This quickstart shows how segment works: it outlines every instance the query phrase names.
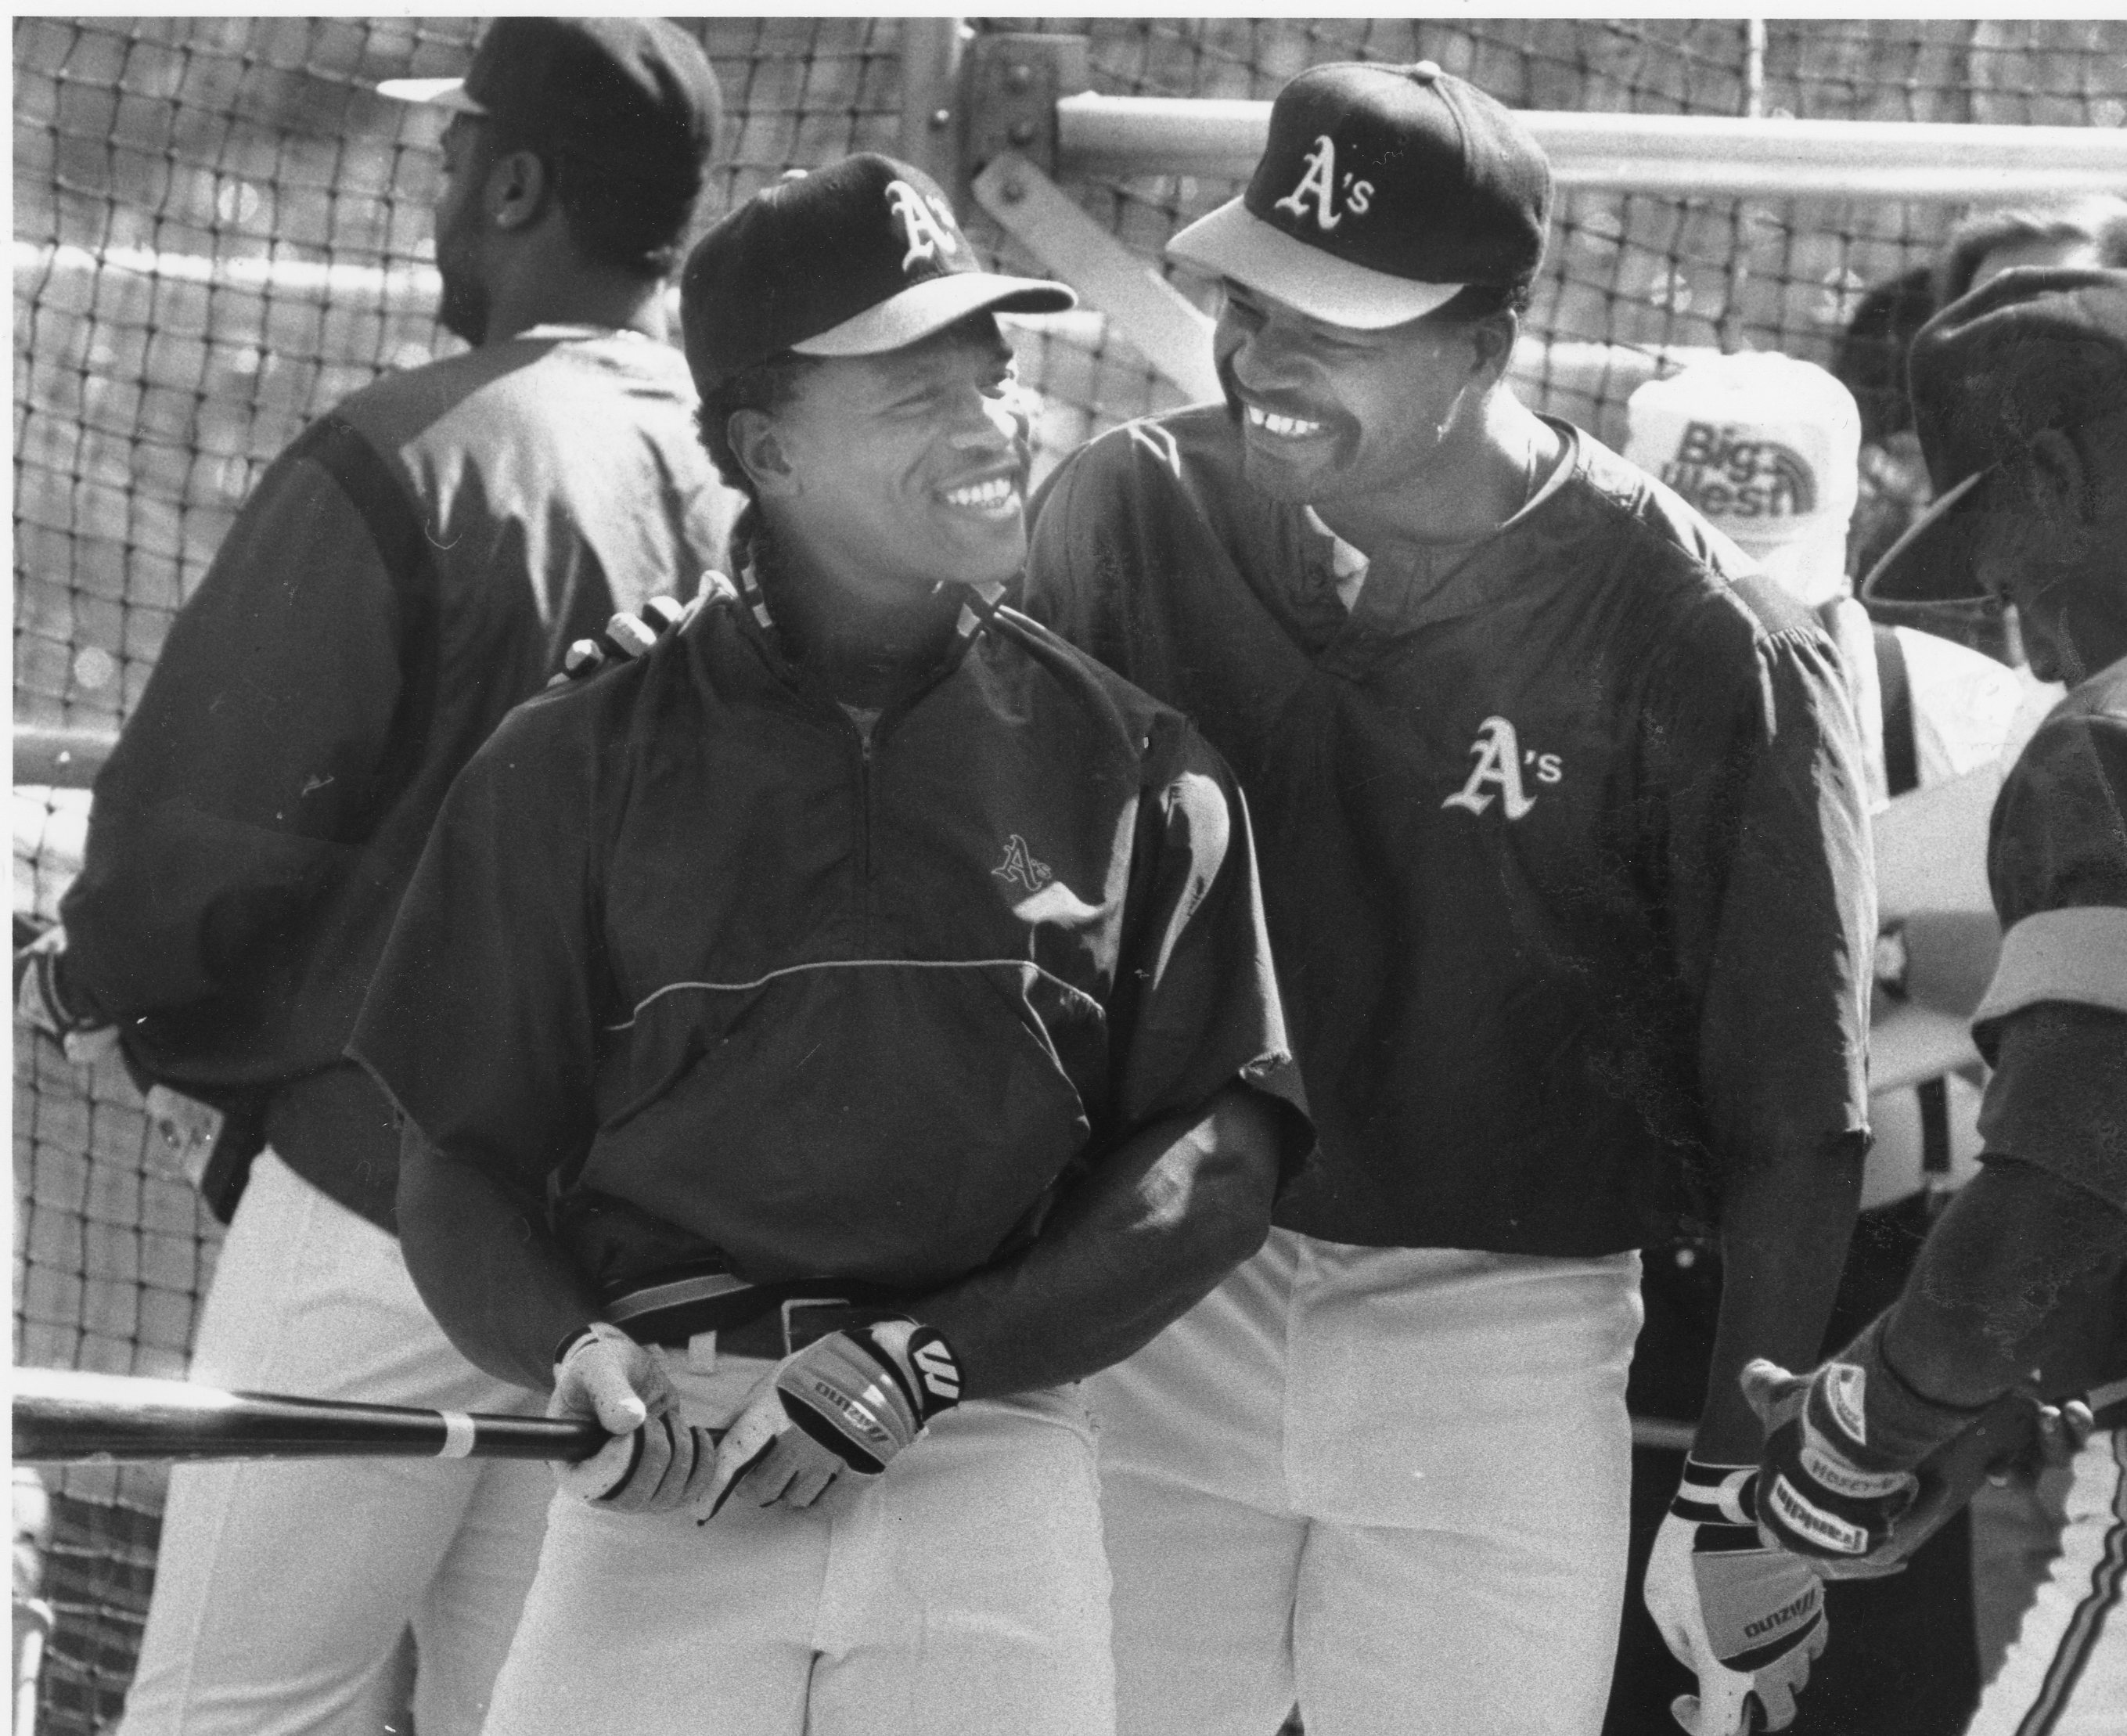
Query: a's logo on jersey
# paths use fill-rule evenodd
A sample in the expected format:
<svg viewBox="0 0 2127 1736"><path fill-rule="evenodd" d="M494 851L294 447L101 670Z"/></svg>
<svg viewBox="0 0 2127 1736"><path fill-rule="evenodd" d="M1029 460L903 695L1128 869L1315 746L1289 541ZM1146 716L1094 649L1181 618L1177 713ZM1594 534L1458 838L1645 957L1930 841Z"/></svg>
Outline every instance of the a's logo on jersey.
<svg viewBox="0 0 2127 1736"><path fill-rule="evenodd" d="M906 181L896 179L888 183L886 191L891 212L900 223L907 248L901 266L905 273L921 259L940 263L959 250L950 212L929 199Z"/></svg>
<svg viewBox="0 0 2127 1736"><path fill-rule="evenodd" d="M1011 835L1005 847L1002 863L991 870L994 876L1023 885L1028 893L1038 893L1054 878L1052 868L1034 856L1024 837L1016 833Z"/></svg>
<svg viewBox="0 0 2127 1736"><path fill-rule="evenodd" d="M1695 421L1688 424L1673 459L1663 467L1660 478L1708 516L1724 519L1775 519L1806 516L1817 510L1818 482L1806 458L1784 444L1765 439L1749 438L1736 425Z"/></svg>
<svg viewBox="0 0 2127 1736"><path fill-rule="evenodd" d="M1366 215L1375 190L1372 183L1346 174L1340 183L1337 174L1335 146L1330 135L1319 135L1314 149L1307 154L1305 172L1290 193L1275 202L1273 209L1289 211L1296 221L1305 217L1310 200L1314 202L1315 222L1322 231L1336 230L1346 214ZM1341 192L1345 211L1336 209Z"/></svg>
<svg viewBox="0 0 2127 1736"><path fill-rule="evenodd" d="M1504 814L1510 822L1520 819L1532 809L1536 799L1527 793L1522 776L1524 765L1530 767L1536 781L1551 785L1562 781L1563 771L1559 755L1523 751L1514 723L1496 714L1483 720L1478 738L1470 748L1476 761L1462 788L1443 799L1442 808L1459 807L1481 815L1496 799L1503 800Z"/></svg>

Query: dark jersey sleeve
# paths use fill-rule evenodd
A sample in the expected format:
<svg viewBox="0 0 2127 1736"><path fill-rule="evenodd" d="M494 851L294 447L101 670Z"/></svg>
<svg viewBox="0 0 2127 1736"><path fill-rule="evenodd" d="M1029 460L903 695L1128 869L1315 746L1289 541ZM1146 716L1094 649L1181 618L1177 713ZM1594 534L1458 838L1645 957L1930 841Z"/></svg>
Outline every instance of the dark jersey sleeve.
<svg viewBox="0 0 2127 1736"><path fill-rule="evenodd" d="M1791 627L1757 634L1746 655L1730 643L1679 643L1667 661L1650 727L1649 786L1660 794L1666 894L1680 975L1698 1004L1698 1069L1716 1160L1724 1170L1776 1150L1849 1144L1858 1162L1867 1124L1866 1027L1876 917L1859 734L1836 652L1821 633Z"/></svg>
<svg viewBox="0 0 2127 1736"><path fill-rule="evenodd" d="M595 752L563 694L514 712L454 781L405 899L348 1048L431 1142L532 1201L542 1198L549 1174L587 1150L595 1126L595 1077L604 964L594 916Z"/></svg>
<svg viewBox="0 0 2127 1736"><path fill-rule="evenodd" d="M1987 1156L2028 1161L2127 1212L2127 713L2077 708L2073 698L2029 742L1998 797L1991 827L1989 874L2005 936L1995 977L1975 1017L1975 1038L1994 1068L1979 1119ZM2127 690L2127 678L2113 678L2115 690Z"/></svg>
<svg viewBox="0 0 2127 1736"><path fill-rule="evenodd" d="M405 512L381 464L320 425L271 466L225 539L201 586L176 618L148 685L97 782L83 870L61 904L69 937L64 986L70 1003L121 1021L201 1001L227 986L232 974L353 866L388 756L404 685L401 607L372 525L378 515Z"/></svg>
<svg viewBox="0 0 2127 1736"><path fill-rule="evenodd" d="M1117 1064L1116 1136L1120 1138L1160 1116L1194 1109L1236 1079L1245 1082L1286 1105L1285 1166L1288 1174L1312 1143L1275 980L1247 809L1228 769L1192 728L1170 713L1154 724L1115 1008L1111 1010Z"/></svg>

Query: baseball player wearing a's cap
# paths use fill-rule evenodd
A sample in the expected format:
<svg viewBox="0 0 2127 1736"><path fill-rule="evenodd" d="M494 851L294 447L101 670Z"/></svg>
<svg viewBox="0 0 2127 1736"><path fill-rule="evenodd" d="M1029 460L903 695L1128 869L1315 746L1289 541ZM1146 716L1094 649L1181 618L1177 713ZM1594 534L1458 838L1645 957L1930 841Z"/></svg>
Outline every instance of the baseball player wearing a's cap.
<svg viewBox="0 0 2127 1736"><path fill-rule="evenodd" d="M2022 751L1996 804L1989 852L1990 883L2005 933L1998 966L1973 1027L1993 1068L1983 1108L1983 1166L1936 1223L1897 1302L1809 1378L1755 1364L1745 1377L1771 1431L1760 1476L1759 1525L1831 1575L1883 1569L1900 1559L1968 1483L1945 1469L1977 1421L2014 1392L2044 1400L2088 1392L2059 1557L1970 1726L1974 1736L2090 1736L2120 1730L2127 1695L2127 272L2021 268L2007 271L1939 314L1916 337L1910 365L1915 414L1937 499L1864 582L1864 598L1943 605L1993 597L2017 607L2036 674L2072 689Z"/></svg>
<svg viewBox="0 0 2127 1736"><path fill-rule="evenodd" d="M1858 488L1862 415L1849 389L1815 364L1775 353L1749 352L1709 359L1640 387L1628 401L1625 457L1685 499L1820 620L1839 646L1864 745L1869 806L1878 813L1895 798L2000 762L2016 731L2025 685L2007 666L1959 644L1911 627L1874 626L1852 594L1844 561ZM1901 1084L1870 1098L1872 1132L1858 1222L1833 1309L1827 1349L1843 1343L1897 1293L1936 1210L1976 1169L1978 1089L1949 1067L1967 1051L1938 984L1974 1006L1997 937L1991 922L1971 913L1885 912L1878 951L1871 1065L1901 1069ZM1962 1515L1917 1552L1900 1576L1831 1586L1825 1607L1836 1639L1817 1667L1793 1727L1797 1736L1866 1728L1878 1736L1931 1736L1962 1723L1978 1696L1972 1536ZM1646 1314L1627 1387L1634 1414L1696 1421L1703 1406L1719 1277L1717 1253L1696 1240L1649 1252L1642 1283ZM1651 1619L1628 1605L1605 1729L1632 1736L1660 1727L1682 1675ZM1651 1549L1679 1475L1682 1451L1635 1448L1633 1543L1636 1559ZM1929 1032L1937 1054L1918 1055L1918 1033Z"/></svg>
<svg viewBox="0 0 2127 1736"><path fill-rule="evenodd" d="M1224 766L1185 720L998 602L1024 559L1026 449L995 312L1068 307L1066 289L981 271L939 187L904 164L865 154L768 187L710 231L685 269L682 312L708 450L754 502L738 532L739 578L642 660L522 709L471 762L447 803L362 1015L353 1044L410 1118L400 1201L410 1263L439 1318L471 1356L500 1376L553 1385L556 1412L596 1416L621 1438L563 1480L523 1622L497 1687L487 1736L708 1729L749 1736L1109 1732L1114 1721L1108 1607L1091 1430L1073 1382L1138 1348L1262 1242L1281 1158L1306 1150L1305 1121L1262 1092L1290 1074L1244 809Z"/></svg>
<svg viewBox="0 0 2127 1736"><path fill-rule="evenodd" d="M266 471L182 610L97 788L83 870L24 978L36 1022L74 1036L116 1023L135 1072L262 1141L206 1299L191 1371L212 1385L457 1408L518 1409L528 1399L458 1355L420 1305L393 1233L397 1140L387 1099L342 1053L405 884L451 779L509 708L542 685L572 639L656 593L689 590L718 553L734 507L694 439L692 383L666 336L663 296L703 184L720 107L711 68L691 37L658 21L509 19L487 31L465 80L423 91L452 107L434 224L444 322L471 350L376 382L320 419ZM153 1601L123 1728L127 1734L375 1731L388 1715L394 1655L410 1620L419 1644L417 1718L425 1736L475 1731L533 1572L548 1491L537 1468L350 1461L182 1468L173 1477Z"/></svg>
<svg viewBox="0 0 2127 1736"><path fill-rule="evenodd" d="M1601 1722L1625 1572L1629 1446L1623 1383L1638 1320L1638 1246L1670 1238L1697 1182L1715 1191L1731 1274L1715 1363L1724 1388L1748 1355L1774 1342L1816 1348L1850 1227L1865 1132L1864 1021L1874 925L1859 748L1836 652L1816 623L1677 499L1574 428L1530 414L1501 383L1543 247L1551 183L1542 152L1508 110L1427 64L1315 68L1285 88L1248 192L1174 238L1172 256L1225 280L1216 351L1226 401L1127 425L1068 460L1037 502L1028 588L1031 610L1196 719L1236 770L1259 827L1272 942L1321 1149L1279 1207L1267 1250L1144 1352L1096 1382L1124 1729L1162 1735L1272 1728L1296 1695L1310 1732L1592 1732ZM1694 1730L1737 1730L1753 1698L1777 1727L1822 1634L1817 1587L1757 1544L1736 1505L1760 1445L1756 1421L1732 1390L1710 1403L1657 1583L1674 1642L1699 1668Z"/></svg>

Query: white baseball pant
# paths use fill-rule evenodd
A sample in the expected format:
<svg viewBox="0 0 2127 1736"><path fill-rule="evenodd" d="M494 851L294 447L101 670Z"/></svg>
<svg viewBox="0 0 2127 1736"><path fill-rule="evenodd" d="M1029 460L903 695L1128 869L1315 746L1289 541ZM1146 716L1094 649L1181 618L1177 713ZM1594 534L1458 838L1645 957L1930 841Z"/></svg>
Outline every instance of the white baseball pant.
<svg viewBox="0 0 2127 1736"><path fill-rule="evenodd" d="M179 1466L172 1475L149 1615L120 1736L375 1736L400 1638L411 1623L419 1657L414 1707L420 1736L476 1736L535 1566L552 1476L538 1462L353 1459ZM324 1196L268 1151L258 1158L224 1245L201 1316L190 1375L204 1384L355 1401L537 1414L543 1402L480 1371L452 1348L419 1301L393 1237Z"/></svg>
<svg viewBox="0 0 2127 1736"><path fill-rule="evenodd" d="M741 1487L717 1518L700 1526L685 1512L630 1515L599 1511L565 1494L555 1497L537 1578L495 1692L487 1736L1111 1736L1114 1727L1108 1601L1092 1435L1077 1389L1054 1389L950 1410L873 1482L841 1481L811 1509L760 1508ZM689 1421L717 1428L729 1423L771 1362L728 1357L708 1373L665 1358Z"/></svg>
<svg viewBox="0 0 2127 1736"><path fill-rule="evenodd" d="M2127 1736L2127 1428L2095 1434L2074 1459L2059 1550L2000 1669L1985 1689L1967 1736Z"/></svg>
<svg viewBox="0 0 2127 1736"><path fill-rule="evenodd" d="M1625 1376L1641 1317L1637 1254L1584 1260L1348 1246L1274 1229L1264 1250L1137 1356L1087 1383L1099 1427L1105 1529L1112 1573L1120 1736L1267 1736L1297 1700L1310 1736L1591 1736L1602 1724L1624 1587L1631 1465Z"/></svg>

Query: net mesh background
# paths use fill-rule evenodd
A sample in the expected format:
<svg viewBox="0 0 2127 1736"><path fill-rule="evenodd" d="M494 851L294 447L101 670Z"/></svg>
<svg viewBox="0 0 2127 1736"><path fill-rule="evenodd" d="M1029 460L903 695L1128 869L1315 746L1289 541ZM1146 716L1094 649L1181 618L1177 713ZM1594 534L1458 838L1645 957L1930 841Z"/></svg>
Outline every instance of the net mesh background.
<svg viewBox="0 0 2127 1736"><path fill-rule="evenodd" d="M439 116L377 97L378 79L461 73L478 27L471 20L19 19L14 23L15 713L17 723L116 729L138 698L168 627L264 465L314 416L387 370L417 365L454 343L436 327L428 209L437 178ZM1594 111L2115 126L2127 121L2127 25L2106 21L1773 22L1755 86L1743 22L1054 20L974 22L974 27L1087 35L1096 88L1111 94L1267 97L1302 67L1329 59L1436 60L1520 107ZM1930 203L1668 198L1581 192L1561 196L1523 377L1542 404L1619 442L1623 395L1668 351L1684 345L1777 349L1822 363L1865 289L1928 259L1958 211ZM83 1075L50 1045L18 1032L15 1063L15 1355L23 1363L154 1374L181 1373L218 1235L187 1189L154 1162L140 1099L114 1067ZM696 20L724 87L728 118L711 213L782 172L859 149L893 149L902 93L898 20ZM43 1691L46 1731L93 1731L116 1716L149 1589L163 1483L158 1472L81 1466L50 1477L58 1498L45 1592L59 1612ZM1177 396L1094 315L1026 332L1022 362L1042 401L1040 462ZM1174 230L1239 191L1226 182L1152 173L1068 183L1086 211L1150 262ZM16 913L48 920L80 856L87 794L18 785L13 794ZM969 230L1016 269L1032 263L983 220ZM1182 276L1177 285L1208 306L1206 286Z"/></svg>

